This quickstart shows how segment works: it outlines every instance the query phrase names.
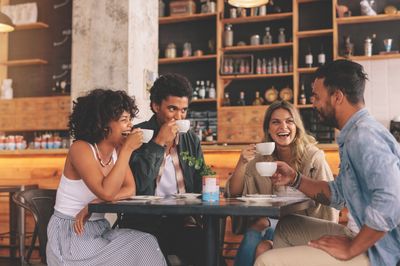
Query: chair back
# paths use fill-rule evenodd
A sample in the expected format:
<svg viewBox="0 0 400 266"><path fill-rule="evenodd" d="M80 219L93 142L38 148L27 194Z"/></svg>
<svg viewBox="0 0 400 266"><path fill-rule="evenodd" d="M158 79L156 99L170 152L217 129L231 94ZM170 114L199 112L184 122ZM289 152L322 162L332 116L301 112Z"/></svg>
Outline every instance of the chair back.
<svg viewBox="0 0 400 266"><path fill-rule="evenodd" d="M39 251L42 262L46 262L46 255L47 233L47 226L52 215L54 211L55 200L56 196L56 190L42 189L32 189L15 193L13 196L13 199L16 204L26 209L32 213L36 224L35 229L39 238Z"/></svg>

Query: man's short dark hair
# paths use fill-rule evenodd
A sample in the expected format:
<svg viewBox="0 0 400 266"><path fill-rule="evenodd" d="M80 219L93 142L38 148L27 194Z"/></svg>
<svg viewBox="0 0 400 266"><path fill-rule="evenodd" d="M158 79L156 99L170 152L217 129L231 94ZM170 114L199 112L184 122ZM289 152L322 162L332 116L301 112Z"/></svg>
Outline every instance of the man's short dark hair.
<svg viewBox="0 0 400 266"><path fill-rule="evenodd" d="M347 60L340 59L329 63L318 68L315 74L315 78L324 78L324 86L326 86L331 96L336 90L341 90L347 99L351 104L364 103L364 93L366 80L368 80L367 75L364 71L363 66L357 63Z"/></svg>
<svg viewBox="0 0 400 266"><path fill-rule="evenodd" d="M192 96L192 87L190 83L187 78L178 74L170 74L166 74L159 77L154 83L150 90L150 97L151 103L155 103L159 105L161 104L162 100L165 100L169 96L183 97L187 97L190 103Z"/></svg>

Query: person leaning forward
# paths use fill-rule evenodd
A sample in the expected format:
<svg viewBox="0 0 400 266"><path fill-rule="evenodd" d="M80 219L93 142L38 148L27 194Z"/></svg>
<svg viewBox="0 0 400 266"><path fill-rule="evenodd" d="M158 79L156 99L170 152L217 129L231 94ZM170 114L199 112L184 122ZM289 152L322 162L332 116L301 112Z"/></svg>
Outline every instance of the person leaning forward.
<svg viewBox="0 0 400 266"><path fill-rule="evenodd" d="M204 158L199 139L191 129L186 133L179 133L176 121L186 118L188 106L192 96L192 89L188 80L183 76L176 74L166 74L158 78L150 90L151 109L154 113L150 120L137 125L135 127L154 130L153 140L144 144L131 155L130 166L134 174L138 195L147 195L168 196L178 193L200 193L202 185L200 173L181 159L180 153L184 151L197 158ZM120 226L132 228L148 232L156 236L165 255L175 254L186 263L197 265L203 265L204 243L203 233L201 227L201 219L196 219L192 217L143 215L140 217L124 214Z"/></svg>
<svg viewBox="0 0 400 266"><path fill-rule="evenodd" d="M316 72L313 88L314 105L322 122L341 130L338 140L340 159L340 173L334 181L329 182L313 180L299 173L283 162L278 162L277 171L270 179L277 185L291 185L322 204L329 205L338 209L346 206L350 212L349 222L354 225L349 227L311 218L292 215L284 217L278 224L275 232L273 249L264 253L256 260L255 265L385 265L400 265L400 147L390 132L373 118L365 108L364 91L367 78L362 66L357 63L345 60L337 60L319 68Z"/></svg>

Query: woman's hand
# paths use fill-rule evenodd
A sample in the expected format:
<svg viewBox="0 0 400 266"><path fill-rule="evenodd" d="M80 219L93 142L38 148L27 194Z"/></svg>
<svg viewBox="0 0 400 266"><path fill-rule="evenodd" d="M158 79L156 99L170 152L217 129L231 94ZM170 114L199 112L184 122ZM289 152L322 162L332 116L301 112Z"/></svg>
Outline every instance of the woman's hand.
<svg viewBox="0 0 400 266"><path fill-rule="evenodd" d="M133 151L137 150L143 143L143 133L140 128L134 128L131 133L128 135L124 144L125 145L130 149Z"/></svg>
<svg viewBox="0 0 400 266"><path fill-rule="evenodd" d="M84 231L84 226L87 220L89 219L90 215L88 211L88 206L86 206L76 215L74 225L73 225L75 233L78 235L82 235Z"/></svg>
<svg viewBox="0 0 400 266"><path fill-rule="evenodd" d="M255 158L256 151L256 147L255 144L251 144L247 146L242 150L240 160L245 164L246 164Z"/></svg>

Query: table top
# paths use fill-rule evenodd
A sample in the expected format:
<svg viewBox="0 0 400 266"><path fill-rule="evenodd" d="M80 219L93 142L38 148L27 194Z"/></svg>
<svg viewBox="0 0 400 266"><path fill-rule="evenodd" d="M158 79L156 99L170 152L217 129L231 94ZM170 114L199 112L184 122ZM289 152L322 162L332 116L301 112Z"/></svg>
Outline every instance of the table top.
<svg viewBox="0 0 400 266"><path fill-rule="evenodd" d="M7 192L11 193L20 191L28 189L34 189L39 187L35 184L30 184L28 185L0 185L0 193L4 193Z"/></svg>
<svg viewBox="0 0 400 266"><path fill-rule="evenodd" d="M314 201L308 198L294 198L290 199L286 198L281 200L277 198L273 201L246 202L235 199L222 199L217 202L205 202L198 199L185 199L167 198L156 200L129 200L114 202L109 202L89 204L89 212L104 213L128 213L143 214L166 215L208 215L225 216L229 215L250 216L266 216L276 218L315 206Z"/></svg>

